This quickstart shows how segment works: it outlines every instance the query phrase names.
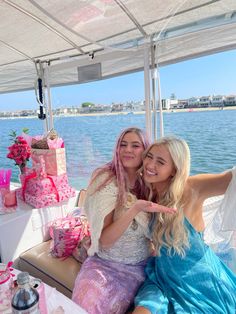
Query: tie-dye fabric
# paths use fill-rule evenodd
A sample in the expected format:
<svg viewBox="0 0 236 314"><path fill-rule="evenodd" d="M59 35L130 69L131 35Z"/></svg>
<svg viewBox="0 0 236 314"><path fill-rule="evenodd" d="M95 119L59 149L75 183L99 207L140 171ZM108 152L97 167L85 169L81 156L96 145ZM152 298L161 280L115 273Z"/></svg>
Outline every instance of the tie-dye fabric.
<svg viewBox="0 0 236 314"><path fill-rule="evenodd" d="M161 256L157 257L151 257L147 264L146 270L147 278L138 293L135 299L136 306L142 306L146 308L153 314L181 314L185 313L198 314L202 313L207 314L236 314L236 276L216 255L209 246L205 244L202 238L202 233L197 233L190 223L185 218L185 223L189 233L189 238L190 248L186 250L186 256L183 258L176 254L169 256L165 247L161 247Z"/></svg>
<svg viewBox="0 0 236 314"><path fill-rule="evenodd" d="M106 260L102 259L97 256L87 257L86 262L84 262L75 282L73 293L72 300L78 304L90 314L124 314L128 309L132 303L135 295L139 287L145 278L144 269L146 262L142 262L136 265L129 265Z"/></svg>

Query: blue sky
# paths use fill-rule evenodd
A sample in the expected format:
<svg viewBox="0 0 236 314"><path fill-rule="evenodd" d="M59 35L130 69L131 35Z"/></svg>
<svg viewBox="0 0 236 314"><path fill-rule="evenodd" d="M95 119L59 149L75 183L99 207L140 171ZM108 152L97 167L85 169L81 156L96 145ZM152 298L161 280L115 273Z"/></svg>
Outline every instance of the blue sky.
<svg viewBox="0 0 236 314"><path fill-rule="evenodd" d="M227 95L232 94L236 94L236 50L230 51L179 63L160 68L161 79L162 97L168 99L173 92L177 98L189 98L193 96L200 96L214 94L214 95L221 94ZM134 100L144 100L144 94L143 71L136 73L107 80L77 85L56 88L52 88L52 100L53 108L68 106L77 106L84 102L89 101L98 104L109 104L113 102L124 102ZM17 110L38 108L34 91L24 92L5 94L0 95L0 111L7 110Z"/></svg>

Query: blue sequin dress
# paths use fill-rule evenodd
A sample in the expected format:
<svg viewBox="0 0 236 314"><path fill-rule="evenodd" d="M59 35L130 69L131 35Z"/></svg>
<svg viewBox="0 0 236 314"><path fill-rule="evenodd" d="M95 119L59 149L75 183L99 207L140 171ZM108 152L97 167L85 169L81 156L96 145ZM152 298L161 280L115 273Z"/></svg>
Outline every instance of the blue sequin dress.
<svg viewBox="0 0 236 314"><path fill-rule="evenodd" d="M185 224L188 230L190 247L186 252L186 256L182 258L178 255L168 256L166 248L161 248L161 256L157 257L151 257L146 267L147 278L139 290L135 300L135 306L143 306L149 310L152 314L198 314L202 313L207 314L236 314L236 276L216 255L203 241L203 234L196 231L189 222L185 218Z"/></svg>

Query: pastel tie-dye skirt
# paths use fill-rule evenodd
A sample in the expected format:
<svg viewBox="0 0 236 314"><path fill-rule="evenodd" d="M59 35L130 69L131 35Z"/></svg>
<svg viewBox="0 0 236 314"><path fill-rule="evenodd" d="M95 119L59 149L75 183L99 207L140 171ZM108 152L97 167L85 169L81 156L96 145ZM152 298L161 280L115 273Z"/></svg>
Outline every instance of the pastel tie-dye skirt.
<svg viewBox="0 0 236 314"><path fill-rule="evenodd" d="M93 256L87 258L83 264L79 273L76 279L73 291L72 300L78 304L90 314L124 314L133 303L134 297L139 287L145 279L144 268L146 264L146 260L135 265L129 265L106 260L102 259L97 256Z"/></svg>

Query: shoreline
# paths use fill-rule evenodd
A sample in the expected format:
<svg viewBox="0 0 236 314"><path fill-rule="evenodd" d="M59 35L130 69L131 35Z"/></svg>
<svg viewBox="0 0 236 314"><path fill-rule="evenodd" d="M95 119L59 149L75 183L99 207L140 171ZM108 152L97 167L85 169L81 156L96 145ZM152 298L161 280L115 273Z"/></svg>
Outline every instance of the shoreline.
<svg viewBox="0 0 236 314"><path fill-rule="evenodd" d="M59 117L80 117L87 116L101 116L122 115L130 115L135 114L133 115L145 114L145 111L134 111L130 112L96 112L92 113L76 114L66 114L56 115L52 116L55 118ZM236 110L236 106L227 106L222 109L218 107L197 108L189 108L177 109L163 110L163 113L169 113L190 112L198 112L213 111L232 110ZM21 116L19 117L0 117L0 121L2 119L38 119L38 117L36 116Z"/></svg>

